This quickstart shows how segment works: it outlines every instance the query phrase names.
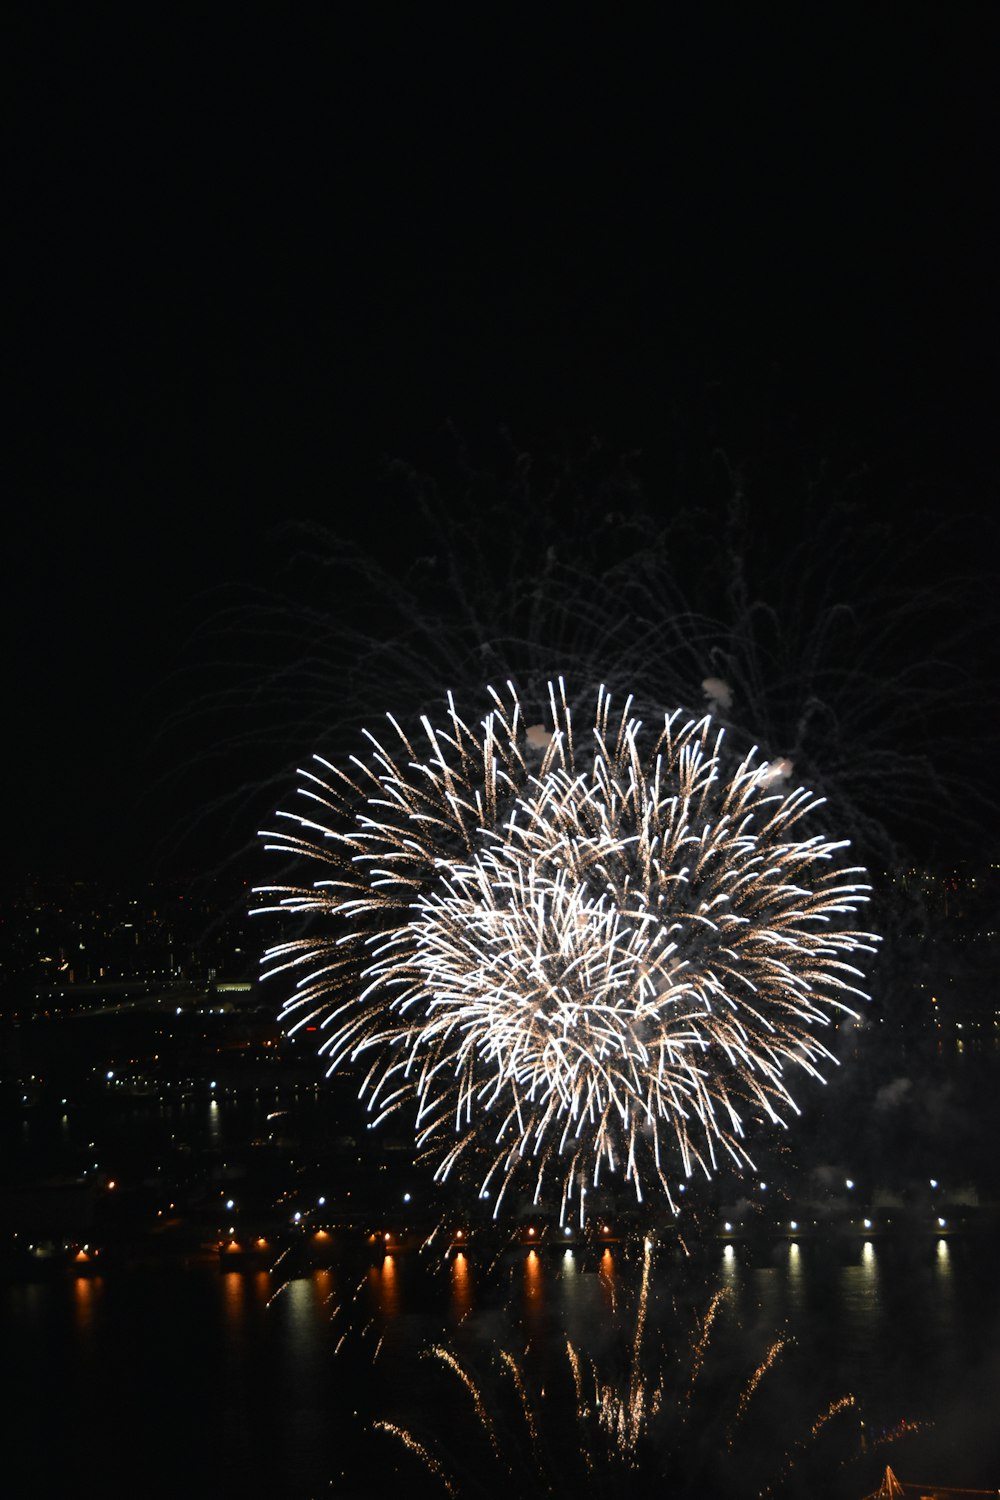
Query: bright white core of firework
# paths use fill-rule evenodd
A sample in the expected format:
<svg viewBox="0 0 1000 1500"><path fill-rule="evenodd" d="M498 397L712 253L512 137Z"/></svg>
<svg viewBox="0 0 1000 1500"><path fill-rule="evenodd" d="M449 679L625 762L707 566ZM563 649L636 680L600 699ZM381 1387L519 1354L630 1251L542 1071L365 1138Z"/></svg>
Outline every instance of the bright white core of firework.
<svg viewBox="0 0 1000 1500"><path fill-rule="evenodd" d="M780 790L790 769L749 756L727 769L721 732L708 716L694 722L675 711L652 734L631 716L631 698L617 716L603 687L583 745L577 745L563 682L550 689L551 728L526 725L513 687L509 704L491 690L494 708L475 733L450 705L445 726L423 721L423 755L390 717L397 747L388 749L369 735L371 755L347 774L321 760L300 775L312 813L283 814L295 832L263 835L269 846L319 864L326 875L308 885L266 887L264 910L313 916L309 934L271 947L266 972L299 974L284 1013L293 1027L318 1024L329 1067L364 1066L361 1094L378 1120L409 1106L419 1146L432 1156L440 1179L460 1170L499 1208L511 1192L528 1190L535 1203L558 1199L560 1221L604 1175L621 1173L641 1199L645 1183L658 1182L669 1200L678 1176L715 1169L721 1158L752 1166L744 1141L747 1125L795 1108L785 1075L799 1068L816 1077L833 1054L818 1038L864 994L855 960L878 940L850 925L869 890L863 871L838 864L845 843L797 831L821 803L804 789Z"/></svg>

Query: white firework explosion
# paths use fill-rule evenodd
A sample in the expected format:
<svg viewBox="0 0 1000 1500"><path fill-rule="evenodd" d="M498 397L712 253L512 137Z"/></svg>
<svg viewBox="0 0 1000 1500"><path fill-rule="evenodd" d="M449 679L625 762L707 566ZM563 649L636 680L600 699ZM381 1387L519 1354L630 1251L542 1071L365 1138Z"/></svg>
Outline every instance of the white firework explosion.
<svg viewBox="0 0 1000 1500"><path fill-rule="evenodd" d="M309 886L264 886L265 911L314 915L323 925L267 951L267 973L299 972L284 1012L293 1029L316 1023L330 1072L345 1064L367 1064L360 1092L378 1122L402 1106L412 1106L418 1144L432 1155L440 1180L461 1168L499 1208L510 1190L529 1187L535 1202L558 1197L561 1220L605 1174L623 1174L641 1200L645 1182L658 1180L672 1205L671 1186L698 1168L710 1175L721 1159L752 1166L744 1141L747 1125L795 1108L785 1076L798 1068L816 1077L833 1055L820 1037L864 995L856 960L878 940L851 925L869 890L863 869L838 864L845 842L803 832L803 820L821 804L802 787L788 792L754 751L727 770L721 728L674 712L651 734L632 715L632 698L617 715L603 686L585 743L576 740L563 680L549 689L552 729L527 723L513 686L509 705L491 688L493 707L476 734L459 716L452 700L444 727L423 718L424 756L390 715L397 746L390 750L369 734L371 756L347 773L318 758L299 789L312 813L285 813L295 832L263 835L268 847L317 862L327 870Z"/></svg>

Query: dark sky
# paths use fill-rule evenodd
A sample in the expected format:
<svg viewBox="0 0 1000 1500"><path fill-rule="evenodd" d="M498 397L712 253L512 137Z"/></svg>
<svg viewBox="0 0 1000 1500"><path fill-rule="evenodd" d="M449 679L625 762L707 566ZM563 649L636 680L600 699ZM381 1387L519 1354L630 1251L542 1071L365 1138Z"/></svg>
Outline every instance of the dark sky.
<svg viewBox="0 0 1000 1500"><path fill-rule="evenodd" d="M374 476L384 457L420 458L449 421L476 443L504 425L529 449L600 436L609 447L655 452L678 412L699 414L709 440L750 452L762 428L816 456L846 453L882 475L885 512L904 527L914 484L944 514L979 516L950 536L954 559L983 552L996 481L997 319L995 216L997 9L989 5L679 11L657 27L636 13L591 19L405 7L208 8L115 8L61 15L28 7L9 27L7 240L15 252L6 305L12 462L6 487L8 640L13 676L7 734L9 871L149 867L178 808L148 792L151 752L178 667L211 587L266 580L282 520L317 517L377 548L393 517Z"/></svg>

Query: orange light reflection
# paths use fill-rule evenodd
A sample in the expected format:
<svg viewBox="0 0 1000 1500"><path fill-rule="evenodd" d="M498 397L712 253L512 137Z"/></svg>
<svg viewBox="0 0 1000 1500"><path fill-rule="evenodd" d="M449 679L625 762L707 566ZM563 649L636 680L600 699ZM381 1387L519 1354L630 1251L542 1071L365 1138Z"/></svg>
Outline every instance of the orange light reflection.
<svg viewBox="0 0 1000 1500"><path fill-rule="evenodd" d="M472 1283L469 1263L465 1254L460 1251L452 1259L451 1278L452 1308L459 1319L465 1317L471 1309L472 1295Z"/></svg>

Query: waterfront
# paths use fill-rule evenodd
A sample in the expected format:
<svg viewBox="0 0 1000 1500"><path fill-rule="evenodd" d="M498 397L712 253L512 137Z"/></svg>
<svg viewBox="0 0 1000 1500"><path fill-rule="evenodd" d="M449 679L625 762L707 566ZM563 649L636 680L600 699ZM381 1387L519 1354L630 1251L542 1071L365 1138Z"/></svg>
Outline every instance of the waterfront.
<svg viewBox="0 0 1000 1500"><path fill-rule="evenodd" d="M571 1451L579 1430L565 1376L566 1341L621 1389L630 1378L621 1357L635 1320L645 1233L656 1239L646 1340L650 1364L684 1365L713 1291L726 1290L706 1369L721 1415L691 1431L692 1462L705 1444L730 1441L740 1392L776 1340L786 1340L739 1425L741 1459L767 1477L799 1450L817 1416L848 1394L855 1399L822 1434L835 1458L817 1493L850 1500L872 1488L887 1460L905 1478L996 1487L1000 1473L1000 1289L996 1278L998 1050L994 1043L909 1042L869 1088L859 1059L836 1075L819 1111L798 1122L794 1144L768 1155L768 1179L700 1187L689 1258L669 1217L626 1208L571 1231L525 1215L494 1231L481 1207L436 1197L397 1139L359 1134L344 1097L266 1035L247 1048L243 1018L204 1012L197 1041L154 1008L146 1019L39 1023L49 1067L0 1119L7 1229L0 1315L8 1367L18 1375L7 1409L6 1467L12 1494L47 1497L89 1476L105 1495L357 1496L397 1483L411 1494L446 1492L395 1439L371 1426L379 1418L407 1426L472 1470L486 1495L499 1489L467 1391L421 1351L439 1344L489 1381L501 1347L546 1394L544 1405L557 1464ZM518 1450L517 1416L507 1413L504 1442ZM440 1218L447 1227L426 1253L417 1248ZM21 1051L43 1050L22 1027Z"/></svg>
<svg viewBox="0 0 1000 1500"><path fill-rule="evenodd" d="M6 1470L12 1493L41 1496L59 1491L82 1474L103 1494L358 1495L398 1474L412 1489L422 1472L388 1437L365 1432L370 1419L399 1412L437 1432L474 1420L463 1391L453 1391L452 1411L427 1410L427 1378L416 1361L419 1349L441 1339L475 1358L499 1342L537 1359L552 1358L567 1335L585 1352L606 1339L615 1302L626 1326L638 1279L636 1260L621 1249L590 1260L579 1254L511 1253L492 1269L461 1253L433 1274L410 1255L336 1264L284 1281L280 1271L197 1270L52 1277L8 1284L1 1290L7 1367L18 1375L7 1410ZM726 1358L741 1359L748 1371L772 1338L784 1330L793 1340L772 1373L773 1401L753 1421L781 1424L787 1439L830 1402L850 1391L873 1446L867 1473L910 1449L919 1455L922 1476L971 1485L993 1484L1000 1467L995 1417L1000 1407L1000 1304L992 1243L969 1236L912 1243L864 1241L846 1254L820 1245L724 1246L703 1281L731 1287L740 1331ZM654 1270L650 1327L678 1274L671 1257ZM884 1443L901 1422L928 1425L909 1445Z"/></svg>

